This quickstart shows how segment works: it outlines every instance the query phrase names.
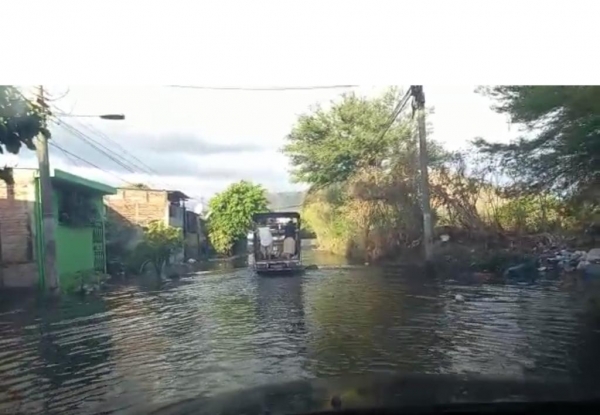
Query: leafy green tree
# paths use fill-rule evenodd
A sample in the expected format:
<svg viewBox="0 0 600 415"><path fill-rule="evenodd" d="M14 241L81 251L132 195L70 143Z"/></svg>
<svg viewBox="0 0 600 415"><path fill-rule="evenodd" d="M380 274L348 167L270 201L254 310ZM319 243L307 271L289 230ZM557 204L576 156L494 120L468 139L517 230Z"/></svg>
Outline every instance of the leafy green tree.
<svg viewBox="0 0 600 415"><path fill-rule="evenodd" d="M218 253L230 253L233 246L236 241L246 236L252 224L252 215L256 213L267 211L268 202L266 195L266 191L262 186L246 181L241 181L229 186L226 190L214 196L209 202L209 208L210 214L208 227L209 233L209 238L213 246Z"/></svg>
<svg viewBox="0 0 600 415"><path fill-rule="evenodd" d="M481 139L475 140L475 145L484 153L499 158L506 169L515 179L516 189L528 192L537 192L545 190L557 191L562 195L582 197L589 200L600 200L599 190L600 186L600 86L495 86L482 88L479 91L495 100L494 108L497 112L509 115L513 122L523 124L527 130L516 142L508 144L491 143Z"/></svg>
<svg viewBox="0 0 600 415"><path fill-rule="evenodd" d="M350 94L344 94L341 101L332 105L328 110L318 107L312 113L301 115L287 139L287 143L282 151L290 158L293 169L292 174L296 181L309 183L320 187L347 180L356 170L365 167L377 166L390 157L394 145L400 141L410 139L411 133L406 118L401 117L383 134L390 121L394 109L401 94L396 89L390 89L381 97L370 99Z"/></svg>
<svg viewBox="0 0 600 415"><path fill-rule="evenodd" d="M0 154L8 153L17 154L24 144L29 150L35 150L34 139L39 133L45 134L46 138L50 138L50 133L46 126L45 119L49 113L47 108L37 103L25 99L18 89L13 86L0 86ZM0 166L0 179L10 184L13 181L10 169Z"/></svg>
<svg viewBox="0 0 600 415"><path fill-rule="evenodd" d="M182 247L183 237L181 229L169 226L165 224L160 220L156 220L149 223L144 230L144 239L140 247L149 260L151 260L155 268L157 275L160 276L163 264L167 264L174 251Z"/></svg>

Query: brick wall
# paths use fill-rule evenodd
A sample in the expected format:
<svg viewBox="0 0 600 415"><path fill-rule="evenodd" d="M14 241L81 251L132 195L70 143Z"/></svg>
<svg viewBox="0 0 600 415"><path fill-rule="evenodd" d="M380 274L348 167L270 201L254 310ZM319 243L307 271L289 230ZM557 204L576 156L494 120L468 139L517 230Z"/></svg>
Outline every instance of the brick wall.
<svg viewBox="0 0 600 415"><path fill-rule="evenodd" d="M167 219L168 209L167 193L164 191L159 191L139 189L118 189L117 194L113 195L105 196L104 201L107 206L109 214L118 215L119 219L127 221L133 224L145 225L153 220L161 220L165 221Z"/></svg>
<svg viewBox="0 0 600 415"><path fill-rule="evenodd" d="M8 186L5 182L0 180L0 260L2 283L6 286L31 286L37 284L37 266L35 260L35 230L34 213L35 187L34 180L36 170L16 169L13 175L16 184Z"/></svg>

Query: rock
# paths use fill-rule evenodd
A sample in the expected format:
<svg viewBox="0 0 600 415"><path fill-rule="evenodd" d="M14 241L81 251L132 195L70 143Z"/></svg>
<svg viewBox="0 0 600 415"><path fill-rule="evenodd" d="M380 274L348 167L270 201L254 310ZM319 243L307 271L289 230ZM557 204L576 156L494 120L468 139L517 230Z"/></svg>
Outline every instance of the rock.
<svg viewBox="0 0 600 415"><path fill-rule="evenodd" d="M591 263L600 263L600 248L593 248L588 252L586 256L586 260Z"/></svg>
<svg viewBox="0 0 600 415"><path fill-rule="evenodd" d="M503 275L505 278L518 279L533 279L537 271L537 267L531 264L522 263L518 265L511 267L506 270Z"/></svg>
<svg viewBox="0 0 600 415"><path fill-rule="evenodd" d="M455 297L455 301L458 302L464 302L465 300L464 296L463 296L460 294L456 294Z"/></svg>

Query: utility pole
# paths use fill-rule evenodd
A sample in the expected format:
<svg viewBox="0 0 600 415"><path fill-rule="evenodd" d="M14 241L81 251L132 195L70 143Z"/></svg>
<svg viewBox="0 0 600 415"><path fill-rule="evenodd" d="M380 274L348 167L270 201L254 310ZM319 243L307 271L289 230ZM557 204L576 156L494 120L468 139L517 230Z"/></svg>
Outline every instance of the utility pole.
<svg viewBox="0 0 600 415"><path fill-rule="evenodd" d="M419 151L420 177L422 203L424 240L425 258L427 263L431 262L433 255L433 244L432 237L433 233L431 212L428 173L428 158L426 136L425 109L425 98L422 85L412 85L411 91L414 101L415 109L417 113L419 144Z"/></svg>
<svg viewBox="0 0 600 415"><path fill-rule="evenodd" d="M39 181L41 197L42 224L43 240L43 272L47 289L53 293L57 292L59 285L59 279L56 267L56 250L55 229L56 225L55 221L53 203L53 192L50 171L48 147L48 139L41 131L36 138L36 152L38 160L39 170ZM46 110L43 86L39 85L37 100L43 114Z"/></svg>

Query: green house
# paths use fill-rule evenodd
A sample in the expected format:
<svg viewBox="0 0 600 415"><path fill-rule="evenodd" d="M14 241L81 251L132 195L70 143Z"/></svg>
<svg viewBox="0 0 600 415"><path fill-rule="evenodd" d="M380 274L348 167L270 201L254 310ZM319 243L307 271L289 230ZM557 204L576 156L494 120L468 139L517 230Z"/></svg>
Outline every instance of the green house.
<svg viewBox="0 0 600 415"><path fill-rule="evenodd" d="M104 195L116 194L116 188L60 170L55 169L52 178L54 215L56 222L55 235L57 255L57 268L61 289L67 289L78 283L79 273L106 272L105 225L106 214L103 199ZM0 217L0 250L4 266L2 272L3 284L7 286L24 287L37 285L41 288L45 288L45 280L43 263L44 251L41 202L38 171L34 169L15 169L15 185L0 190L0 203L3 213Z"/></svg>
<svg viewBox="0 0 600 415"><path fill-rule="evenodd" d="M54 198L54 209L57 225L55 234L57 250L57 266L61 286L69 286L74 281L69 281L79 272L87 272L96 271L106 273L105 237L104 229L106 215L102 196L116 193L116 188L59 170L55 170L52 179Z"/></svg>

